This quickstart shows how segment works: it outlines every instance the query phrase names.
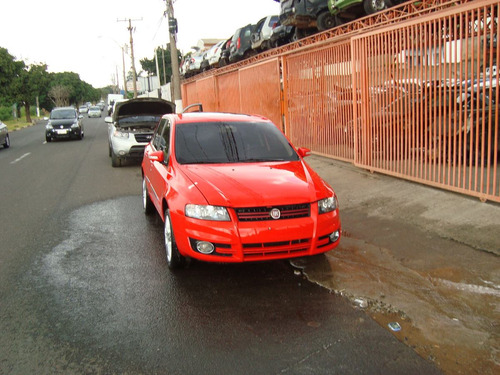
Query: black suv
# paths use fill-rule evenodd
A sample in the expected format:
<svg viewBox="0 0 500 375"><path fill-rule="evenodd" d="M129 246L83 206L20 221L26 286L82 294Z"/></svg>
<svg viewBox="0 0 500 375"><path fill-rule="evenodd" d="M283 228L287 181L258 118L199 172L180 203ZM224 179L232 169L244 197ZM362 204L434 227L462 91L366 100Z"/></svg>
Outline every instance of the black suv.
<svg viewBox="0 0 500 375"><path fill-rule="evenodd" d="M47 142L50 142L55 139L60 138L75 138L81 140L84 136L84 131L82 121L83 115L80 115L76 109L72 107L59 107L52 110L47 124L45 130L45 137Z"/></svg>
<svg viewBox="0 0 500 375"><path fill-rule="evenodd" d="M281 7L280 16L280 24L286 26L294 26L297 39L299 39L312 34L318 31L323 31L335 26L335 18L330 12L328 5L328 0L280 0Z"/></svg>
<svg viewBox="0 0 500 375"><path fill-rule="evenodd" d="M230 47L229 62L232 63L245 59L251 56L253 52L251 47L252 43L251 36L255 25L250 24L238 29L233 36Z"/></svg>

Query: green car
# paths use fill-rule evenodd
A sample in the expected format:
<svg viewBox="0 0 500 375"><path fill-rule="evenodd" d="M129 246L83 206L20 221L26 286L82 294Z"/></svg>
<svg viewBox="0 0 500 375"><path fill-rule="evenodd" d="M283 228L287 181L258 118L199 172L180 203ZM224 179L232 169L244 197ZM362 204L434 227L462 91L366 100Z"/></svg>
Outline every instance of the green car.
<svg viewBox="0 0 500 375"><path fill-rule="evenodd" d="M354 19L375 13L401 3L406 0L328 0L328 6L331 14L338 18L337 19L336 23L340 24L354 20Z"/></svg>

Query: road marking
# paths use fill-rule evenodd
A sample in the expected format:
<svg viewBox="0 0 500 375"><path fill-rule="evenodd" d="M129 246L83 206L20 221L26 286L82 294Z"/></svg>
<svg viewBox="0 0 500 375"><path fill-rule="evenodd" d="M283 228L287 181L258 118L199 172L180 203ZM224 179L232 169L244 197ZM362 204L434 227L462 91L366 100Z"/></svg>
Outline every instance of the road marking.
<svg viewBox="0 0 500 375"><path fill-rule="evenodd" d="M11 162L10 164L14 164L20 161L31 154L32 153L27 153L23 155L17 159Z"/></svg>

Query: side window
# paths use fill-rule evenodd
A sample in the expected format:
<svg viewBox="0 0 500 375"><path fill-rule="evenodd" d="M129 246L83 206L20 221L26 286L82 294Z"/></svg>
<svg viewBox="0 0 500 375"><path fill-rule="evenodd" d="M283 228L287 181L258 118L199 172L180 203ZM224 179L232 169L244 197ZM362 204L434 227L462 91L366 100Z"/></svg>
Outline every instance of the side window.
<svg viewBox="0 0 500 375"><path fill-rule="evenodd" d="M167 124L167 119L161 119L153 138L153 145L157 151L164 150L164 148L163 139L161 135L165 126L166 122Z"/></svg>
<svg viewBox="0 0 500 375"><path fill-rule="evenodd" d="M161 142L163 146L162 151L164 151L165 155L165 160L167 160L169 156L170 137L171 127L170 120L166 119L164 127L162 130L161 137Z"/></svg>

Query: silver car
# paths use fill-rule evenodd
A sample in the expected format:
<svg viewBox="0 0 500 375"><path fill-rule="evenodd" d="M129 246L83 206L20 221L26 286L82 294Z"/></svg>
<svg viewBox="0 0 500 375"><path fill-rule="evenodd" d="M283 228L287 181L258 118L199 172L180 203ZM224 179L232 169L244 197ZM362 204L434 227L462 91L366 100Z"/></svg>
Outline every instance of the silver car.
<svg viewBox="0 0 500 375"><path fill-rule="evenodd" d="M117 103L114 109L112 116L104 118L108 125L109 156L111 157L111 163L113 167L120 167L123 160L131 159L142 160L145 147L150 141L154 131L162 115L170 113L175 113L175 104L166 100L155 98L137 98Z"/></svg>
<svg viewBox="0 0 500 375"><path fill-rule="evenodd" d="M98 106L90 106L88 110L88 117L91 118L100 118L101 116L101 108Z"/></svg>
<svg viewBox="0 0 500 375"><path fill-rule="evenodd" d="M10 139L9 137L7 125L0 121L0 146L2 146L5 148L9 148L10 146Z"/></svg>

